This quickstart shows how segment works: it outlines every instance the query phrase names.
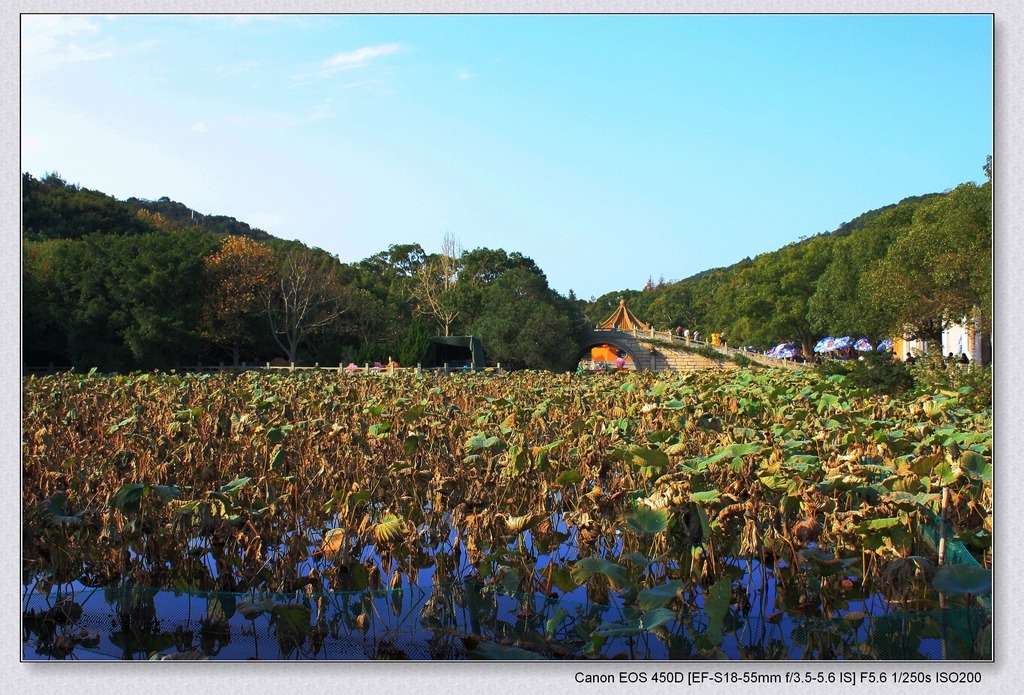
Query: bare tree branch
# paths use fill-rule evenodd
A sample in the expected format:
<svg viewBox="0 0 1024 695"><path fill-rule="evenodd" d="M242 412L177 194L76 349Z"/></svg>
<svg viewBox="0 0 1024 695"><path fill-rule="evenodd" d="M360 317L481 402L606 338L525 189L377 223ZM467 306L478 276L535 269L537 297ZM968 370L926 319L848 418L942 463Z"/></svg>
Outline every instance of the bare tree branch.
<svg viewBox="0 0 1024 695"><path fill-rule="evenodd" d="M334 276L308 248L289 252L284 258L273 290L265 298L272 333L277 344L286 352L289 362L295 362L298 347L320 329L329 325L341 316L345 310L342 304L342 294Z"/></svg>

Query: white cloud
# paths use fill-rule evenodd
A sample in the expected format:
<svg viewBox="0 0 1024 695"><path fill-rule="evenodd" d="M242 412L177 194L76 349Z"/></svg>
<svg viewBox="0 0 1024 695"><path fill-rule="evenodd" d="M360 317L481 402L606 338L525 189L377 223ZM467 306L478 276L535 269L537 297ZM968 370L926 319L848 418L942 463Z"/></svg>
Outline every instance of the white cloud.
<svg viewBox="0 0 1024 695"><path fill-rule="evenodd" d="M192 126L191 131L197 133L204 133L208 132L209 128L205 122L198 122Z"/></svg>
<svg viewBox="0 0 1024 695"><path fill-rule="evenodd" d="M458 80L465 81L470 79L475 76L466 69L461 69L456 72L456 76Z"/></svg>
<svg viewBox="0 0 1024 695"><path fill-rule="evenodd" d="M293 79L297 81L305 81L312 78L328 78L339 72L367 67L376 59L387 56L396 54L402 51L402 45L395 43L389 43L376 46L362 47L352 51L340 52L324 60L311 72L294 75Z"/></svg>
<svg viewBox="0 0 1024 695"><path fill-rule="evenodd" d="M103 59L113 57L115 52L108 50L99 51L81 47L73 43L69 43L60 59L64 62L78 62Z"/></svg>
<svg viewBox="0 0 1024 695"><path fill-rule="evenodd" d="M60 15L26 15L22 17L21 34L23 50L27 53L39 52L52 48L64 37L75 37L83 34L90 35L95 35L99 33L100 29L99 23L89 17Z"/></svg>
<svg viewBox="0 0 1024 695"><path fill-rule="evenodd" d="M109 52L92 50L80 46L76 42L94 37L100 33L100 24L89 17L52 15L27 15L22 18L21 33L21 42L22 56L26 66L33 66L51 68L61 63L103 58L109 56Z"/></svg>
<svg viewBox="0 0 1024 695"><path fill-rule="evenodd" d="M62 15L27 15L22 18L21 31L21 48L24 67L29 70L52 70L63 64L98 60L133 54L148 52L161 43L161 40L148 40L129 45L119 45L103 36L102 20L115 21L116 17L109 17Z"/></svg>

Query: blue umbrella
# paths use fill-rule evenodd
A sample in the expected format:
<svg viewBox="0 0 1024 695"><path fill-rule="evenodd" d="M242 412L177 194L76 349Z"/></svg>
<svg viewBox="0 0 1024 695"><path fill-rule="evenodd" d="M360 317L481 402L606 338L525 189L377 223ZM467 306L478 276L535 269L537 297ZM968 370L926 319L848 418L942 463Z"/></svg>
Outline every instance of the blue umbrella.
<svg viewBox="0 0 1024 695"><path fill-rule="evenodd" d="M876 348L876 350L890 350L893 346L893 341L889 339L883 339Z"/></svg>
<svg viewBox="0 0 1024 695"><path fill-rule="evenodd" d="M858 351L862 352L874 350L867 338L861 338L854 344L854 348Z"/></svg>
<svg viewBox="0 0 1024 695"><path fill-rule="evenodd" d="M789 341L780 344L771 349L767 354L767 356L775 358L787 358L795 356L799 351L799 347L795 341Z"/></svg>
<svg viewBox="0 0 1024 695"><path fill-rule="evenodd" d="M833 349L838 350L847 348L851 346L853 341L848 335L843 337L837 338L834 340L834 344Z"/></svg>
<svg viewBox="0 0 1024 695"><path fill-rule="evenodd" d="M824 347L834 339L830 337L825 337L818 341L813 348L814 352L822 352L826 351L831 348Z"/></svg>

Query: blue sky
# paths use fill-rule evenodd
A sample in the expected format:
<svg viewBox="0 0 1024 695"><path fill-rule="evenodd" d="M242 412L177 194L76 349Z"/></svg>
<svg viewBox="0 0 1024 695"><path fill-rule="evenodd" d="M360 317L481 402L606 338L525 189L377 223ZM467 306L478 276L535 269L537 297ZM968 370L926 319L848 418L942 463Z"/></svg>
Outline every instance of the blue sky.
<svg viewBox="0 0 1024 695"><path fill-rule="evenodd" d="M39 177L55 171L68 181L121 198L168 196L204 213L231 215L282 238L297 238L351 263L398 243L417 242L436 252L447 232L466 248L499 247L534 258L556 290L585 298L624 288L641 288L648 278L680 279L833 228L869 209L983 178L982 165L992 150L992 21L989 15L688 15L434 16L22 15L21 169Z"/></svg>

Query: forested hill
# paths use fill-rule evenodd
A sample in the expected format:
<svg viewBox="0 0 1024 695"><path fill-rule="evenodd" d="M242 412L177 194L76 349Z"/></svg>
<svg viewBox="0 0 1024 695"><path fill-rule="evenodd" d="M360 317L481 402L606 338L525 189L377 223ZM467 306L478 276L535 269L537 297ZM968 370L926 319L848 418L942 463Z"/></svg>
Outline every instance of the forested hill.
<svg viewBox="0 0 1024 695"><path fill-rule="evenodd" d="M166 197L153 201L133 197L123 202L107 194L68 183L54 172L39 180L24 172L22 184L23 217L22 221L23 237L28 240L39 241L46 239L78 239L92 233L127 235L146 233L158 229L182 229L197 226L218 235L244 236L260 242L274 238L269 233L229 216L202 214Z"/></svg>
<svg viewBox="0 0 1024 695"><path fill-rule="evenodd" d="M504 368L570 369L580 350L578 337L587 324L578 305L551 289L541 268L518 252L481 248L465 251L450 238L440 253L428 255L418 243L396 244L356 263L344 263L325 251L275 237L231 217L202 214L169 199L120 201L104 193L68 184L56 174L39 179L23 174L22 355L26 369L53 366L118 372L223 363L261 363L279 358L299 364L374 363L394 359L407 366L430 362L432 335L472 335L483 339L487 360Z"/></svg>
<svg viewBox="0 0 1024 695"><path fill-rule="evenodd" d="M897 203L887 205L861 214L849 221L841 224L834 230L822 233L817 236L829 236L844 237L859 229L863 229L867 221L876 218L885 212L898 206L919 203L931 198L942 195L941 193L933 193L923 195L906 197ZM733 269L737 263L728 266L706 269L683 279L681 282L691 281L696 282L706 275L720 271L727 271Z"/></svg>
<svg viewBox="0 0 1024 695"><path fill-rule="evenodd" d="M909 197L902 199L899 203L887 205L861 214L849 221L843 223L836 229L825 234L835 236L844 237L859 229L863 229L866 223L870 220L876 218L885 212L899 206L919 203L932 198L943 195L942 193L932 193L923 195Z"/></svg>
<svg viewBox="0 0 1024 695"><path fill-rule="evenodd" d="M824 335L854 335L876 339L901 336L935 342L949 323L976 320L984 342L991 333L991 247L991 157L983 168L989 181L981 185L968 181L947 192L907 197L900 202L863 213L833 231L804 237L779 249L739 260L731 266L706 270L680 281L649 280L644 288L613 291L583 304L584 313L594 323L605 319L624 298L637 316L661 329L685 327L708 336L719 332L733 345L750 345L760 350L784 341L799 341L807 351Z"/></svg>
<svg viewBox="0 0 1024 695"><path fill-rule="evenodd" d="M326 251L279 239L234 218L201 214L169 199L120 201L104 193L68 184L55 174L39 180L23 175L23 358L26 366L61 365L115 371L194 365L199 361L261 362L279 357L302 363L377 362L393 357L408 365L427 359L431 335L473 335L482 338L488 361L512 368L571 369L586 346L580 343L587 327L608 317L623 297L638 316L662 329L684 326L708 336L721 332L731 343L763 348L792 339L809 349L824 334L936 339L949 321L973 320L984 337L991 334L991 183L965 183L944 194L916 196L861 215L832 232L806 237L773 251L676 282L651 281L644 289L610 292L590 303L556 293L533 260L517 252L483 248L463 251L459 243L447 237L440 253L427 254L418 243L396 244L356 263L342 263ZM312 308L296 312L295 300Z"/></svg>

